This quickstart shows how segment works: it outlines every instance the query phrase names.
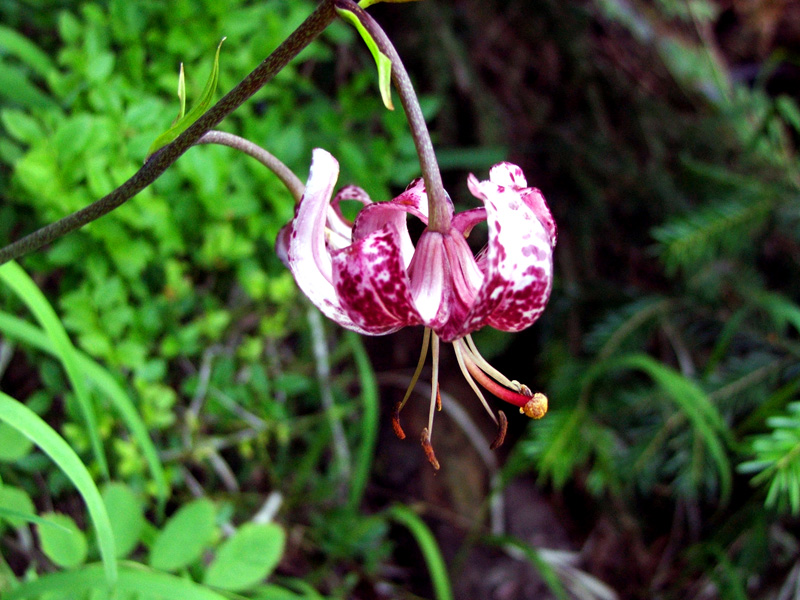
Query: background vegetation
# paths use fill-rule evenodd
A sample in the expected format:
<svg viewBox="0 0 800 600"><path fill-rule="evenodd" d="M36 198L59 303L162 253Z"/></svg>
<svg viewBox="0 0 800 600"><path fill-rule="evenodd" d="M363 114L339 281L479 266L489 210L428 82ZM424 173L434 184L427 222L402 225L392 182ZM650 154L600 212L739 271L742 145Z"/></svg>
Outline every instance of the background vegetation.
<svg viewBox="0 0 800 600"><path fill-rule="evenodd" d="M485 452L494 433L475 411L469 390L454 374L443 383L445 411L437 421L437 453L444 469L435 477L416 442L393 439L386 411L403 391L418 351L420 331L367 340L339 331L310 308L271 249L278 230L292 215L293 199L263 167L227 148L195 147L149 189L101 220L0 271L0 589L3 598L104 596L103 578L116 576L123 598L190 598L792 598L800 585L800 370L798 158L800 119L797 98L800 9L788 2L665 0L655 2L524 0L428 0L369 9L387 27L424 97L448 188L456 201L471 206L464 176L510 158L546 194L559 225L556 290L543 319L517 336L484 331L477 342L503 371L549 394L552 411L539 423L512 419L510 437L501 453ZM222 36L219 90L228 91L313 9L313 2L0 0L0 243L6 243L103 195L138 169L152 140L175 118L177 65L185 64L190 101L199 94ZM338 23L222 126L268 148L303 178L313 146L329 149L342 163L341 183L359 183L376 198L390 198L419 173L403 115L382 109L370 56L347 27ZM406 408L409 432L424 418L419 405Z"/></svg>

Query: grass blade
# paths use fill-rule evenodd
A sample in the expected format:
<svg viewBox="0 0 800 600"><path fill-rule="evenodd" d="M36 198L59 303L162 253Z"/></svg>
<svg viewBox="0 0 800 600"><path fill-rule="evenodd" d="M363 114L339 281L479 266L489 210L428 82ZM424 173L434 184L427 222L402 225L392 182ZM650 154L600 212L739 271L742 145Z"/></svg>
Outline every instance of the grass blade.
<svg viewBox="0 0 800 600"><path fill-rule="evenodd" d="M163 508L169 495L169 488L163 466L145 425L130 398L111 373L91 358L76 349L75 354L79 368L99 392L105 395L118 412L141 449L157 487L157 494L159 501L159 510L163 513ZM56 355L56 350L49 342L47 335L38 328L21 319L8 314L0 313L0 332L9 337L42 351Z"/></svg>
<svg viewBox="0 0 800 600"><path fill-rule="evenodd" d="M425 523L410 509L402 505L394 505L389 509L388 514L390 518L407 528L419 545L430 574L436 600L453 600L453 594L447 570L442 556L436 541L432 533Z"/></svg>
<svg viewBox="0 0 800 600"><path fill-rule="evenodd" d="M25 405L0 391L0 418L19 431L38 446L47 454L73 483L83 498L91 518L96 534L105 573L105 580L110 585L115 584L118 574L115 553L115 544L109 518L99 491L87 469L75 452L58 433Z"/></svg>
<svg viewBox="0 0 800 600"><path fill-rule="evenodd" d="M354 510L358 509L362 499L372 466L377 438L379 423L379 396L376 378L360 337L355 333L347 332L346 336L352 350L358 372L361 389L361 397L363 401L361 444L358 448L348 502L350 508Z"/></svg>
<svg viewBox="0 0 800 600"><path fill-rule="evenodd" d="M109 478L108 466L99 436L97 422L94 407L86 385L85 377L78 365L75 348L72 344L56 313L43 294L28 275L17 263L12 261L0 266L0 278L19 298L33 314L52 343L54 352L64 367L84 418L88 435L94 455L105 478Z"/></svg>

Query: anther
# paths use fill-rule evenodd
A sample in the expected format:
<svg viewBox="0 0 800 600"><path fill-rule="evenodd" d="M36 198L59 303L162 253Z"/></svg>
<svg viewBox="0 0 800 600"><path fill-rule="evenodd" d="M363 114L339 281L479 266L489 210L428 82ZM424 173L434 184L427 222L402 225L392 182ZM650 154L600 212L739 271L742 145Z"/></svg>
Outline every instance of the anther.
<svg viewBox="0 0 800 600"><path fill-rule="evenodd" d="M401 440L405 439L406 436L400 424L400 411L403 406L403 402L399 402L395 405L392 417L392 427L394 432L397 437Z"/></svg>
<svg viewBox="0 0 800 600"><path fill-rule="evenodd" d="M490 448L492 450L499 448L503 444L507 431L508 425L508 421L503 411L498 411L498 431L496 436L493 442L491 443Z"/></svg>
<svg viewBox="0 0 800 600"><path fill-rule="evenodd" d="M520 412L533 419L540 419L545 416L548 409L548 399L542 392L536 392L527 403L520 408Z"/></svg>
<svg viewBox="0 0 800 600"><path fill-rule="evenodd" d="M429 461L435 470L439 470L440 466L438 460L436 459L434 451L431 443L430 436L428 428L423 428L422 433L421 440L421 444L424 451Z"/></svg>

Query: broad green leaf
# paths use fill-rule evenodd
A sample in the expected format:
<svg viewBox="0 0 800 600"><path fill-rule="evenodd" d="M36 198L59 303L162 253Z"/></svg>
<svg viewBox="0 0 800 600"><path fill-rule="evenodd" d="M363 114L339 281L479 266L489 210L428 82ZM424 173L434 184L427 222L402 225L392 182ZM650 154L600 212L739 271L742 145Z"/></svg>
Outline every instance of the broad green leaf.
<svg viewBox="0 0 800 600"><path fill-rule="evenodd" d="M94 407L87 388L85 376L79 367L76 355L77 351L70 340L56 313L43 294L28 275L17 263L12 261L0 266L0 280L8 286L30 310L48 336L57 356L64 367L85 421L85 428L90 440L94 455L104 476L109 476L107 463L100 439Z"/></svg>
<svg viewBox="0 0 800 600"><path fill-rule="evenodd" d="M337 8L338 15L355 27L367 45L376 63L379 79L379 89L383 102L387 109L394 110L391 95L391 77L392 63L388 56L381 52L377 43L361 22L357 15L351 11Z"/></svg>
<svg viewBox="0 0 800 600"><path fill-rule="evenodd" d="M88 547L85 535L77 526L72 518L67 515L56 513L46 513L41 517L61 527L38 526L38 533L42 551L55 565L66 568L74 568L84 563L87 557Z"/></svg>
<svg viewBox="0 0 800 600"><path fill-rule="evenodd" d="M7 423L0 423L0 462L14 462L29 454L33 446L31 441L16 429Z"/></svg>
<svg viewBox="0 0 800 600"><path fill-rule="evenodd" d="M105 579L110 586L116 582L118 572L114 539L108 515L99 492L87 469L75 452L58 433L25 405L0 391L0 419L12 425L39 446L43 452L49 456L72 482L78 490L87 506L96 534L105 573Z"/></svg>
<svg viewBox="0 0 800 600"><path fill-rule="evenodd" d="M142 503L130 487L123 483L110 483L103 486L102 497L109 515L114 515L111 524L117 550L117 557L122 558L128 555L138 544L145 524Z"/></svg>
<svg viewBox="0 0 800 600"><path fill-rule="evenodd" d="M180 98L183 78L183 68L182 64L179 78L179 96L181 104L180 117L169 129L156 138L147 153L147 159L157 151L173 141L199 118L203 115L211 105L218 83L219 61L220 50L225 38L223 38L218 45L211 73L204 89L198 101L187 114L183 114L185 110L185 83L183 87L184 97Z"/></svg>
<svg viewBox="0 0 800 600"><path fill-rule="evenodd" d="M27 144L31 144L45 136L38 122L29 115L22 111L11 109L5 109L0 114L0 123L13 138Z"/></svg>
<svg viewBox="0 0 800 600"><path fill-rule="evenodd" d="M198 600L229 600L226 596L187 579L164 573L154 572L140 565L130 563L121 565L118 581L116 585L117 597L124 598L133 596L141 599ZM24 583L3 596L3 600L37 599L45 596L51 600L61 599L72 600L85 597L88 592L95 591L102 595L93 597L108 597L107 586L101 567L97 565L89 565L75 570L43 575L32 581Z"/></svg>
<svg viewBox="0 0 800 600"><path fill-rule="evenodd" d="M171 517L157 537L151 549L149 560L151 566L156 569L166 571L173 571L185 567L199 558L214 536L216 510L213 503L206 499L200 499L191 502L180 509Z"/></svg>
<svg viewBox="0 0 800 600"><path fill-rule="evenodd" d="M43 78L47 77L51 72L55 70L55 66L47 53L42 50L26 37L14 30L4 26L0 25L0 49L4 50L1 54L9 54L13 55L32 70L38 75Z"/></svg>
<svg viewBox="0 0 800 600"><path fill-rule="evenodd" d="M281 527L273 523L259 524L248 523L239 528L237 532L220 546L215 559L208 568L203 582L210 586L233 591L238 591L248 589L262 580L276 567L284 551L286 539L285 533Z"/></svg>
<svg viewBox="0 0 800 600"><path fill-rule="evenodd" d="M7 511L5 512L0 512L0 519L4 520L13 527L20 527L27 521L33 520L21 515L30 515L35 513L35 507L29 495L23 489L8 485L2 485L0 488L0 511Z"/></svg>

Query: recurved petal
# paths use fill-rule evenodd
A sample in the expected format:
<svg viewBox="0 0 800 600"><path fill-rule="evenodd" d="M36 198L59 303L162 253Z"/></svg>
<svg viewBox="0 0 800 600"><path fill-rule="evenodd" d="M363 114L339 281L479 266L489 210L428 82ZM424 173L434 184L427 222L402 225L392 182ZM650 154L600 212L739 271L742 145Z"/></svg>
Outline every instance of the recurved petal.
<svg viewBox="0 0 800 600"><path fill-rule="evenodd" d="M331 255L326 243L326 223L332 191L338 176L338 163L334 157L322 149L315 149L304 194L299 203L292 223L284 228L279 235L277 243L278 254L284 258L304 294L328 317L344 327L361 332L365 332L348 315L337 298L333 282Z"/></svg>
<svg viewBox="0 0 800 600"><path fill-rule="evenodd" d="M548 226L540 220L537 206L527 202L530 194L522 193L529 188L520 188L516 185L504 185L491 181L480 182L471 174L468 183L473 194L485 203L489 232L489 243L480 263L485 278L465 323L465 333L487 324L504 331L518 331L531 325L539 316L547 303L552 285L553 260L551 236ZM500 173L510 173L501 169Z"/></svg>
<svg viewBox="0 0 800 600"><path fill-rule="evenodd" d="M547 230L552 247L556 245L557 229L555 222L542 194L538 189L527 187L527 182L521 168L511 163L503 162L493 166L490 172L490 181L504 188L508 187L518 191L524 201L531 209Z"/></svg>
<svg viewBox="0 0 800 600"><path fill-rule="evenodd" d="M408 232L407 221L407 214L412 214L427 224L427 217L428 201L422 179L417 179L412 182L402 194L390 201L372 203L364 207L357 216L353 229L353 240L358 240L366 237L390 225L399 233L399 241L404 265L407 269L414 254L414 246Z"/></svg>
<svg viewBox="0 0 800 600"><path fill-rule="evenodd" d="M420 317L414 306L410 291L410 282L402 258L399 243L399 232L390 224L332 254L333 282L342 306L350 319L365 333L375 335L386 334L406 326L420 323Z"/></svg>

